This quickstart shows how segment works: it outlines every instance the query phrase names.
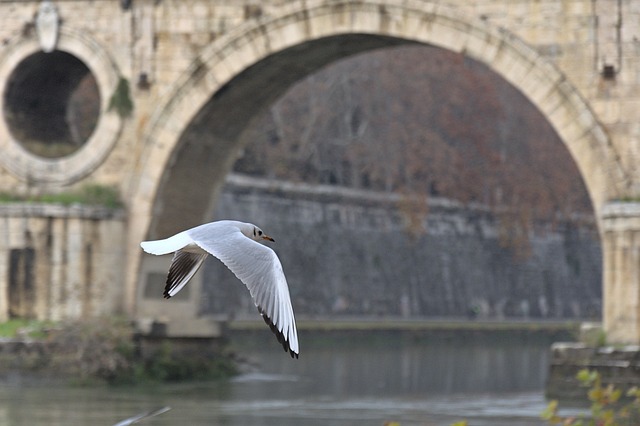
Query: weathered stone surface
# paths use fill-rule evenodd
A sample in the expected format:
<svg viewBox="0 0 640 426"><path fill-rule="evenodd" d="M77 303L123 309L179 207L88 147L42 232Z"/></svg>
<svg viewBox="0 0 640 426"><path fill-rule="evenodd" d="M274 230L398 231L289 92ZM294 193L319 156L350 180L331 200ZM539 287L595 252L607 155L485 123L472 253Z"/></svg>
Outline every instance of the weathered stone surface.
<svg viewBox="0 0 640 426"><path fill-rule="evenodd" d="M576 376L581 369L597 370L600 374L604 385L611 384L625 391L633 386L640 386L640 346L632 345L616 347L608 346L598 347L588 346L582 343L554 343L551 350L550 370L546 389L547 397L555 399L569 399L585 401L587 389L583 387Z"/></svg>
<svg viewBox="0 0 640 426"><path fill-rule="evenodd" d="M280 256L287 276L296 313L302 317L324 316L375 315L411 318L430 317L464 317L502 319L600 318L601 312L601 255L597 232L582 229L538 229L533 236L530 247L506 247L501 244L499 225L488 211L479 207L468 209L451 200L431 198L426 217L417 217L425 232L415 229L413 238L408 229L411 217L399 208L403 200L400 196L354 190L340 190L332 187L263 181L232 175L228 180L215 213L215 219L235 218L258 224L277 241L270 245ZM243 285L219 262L212 259L206 264L201 293L201 309L204 313L256 317L256 310Z"/></svg>
<svg viewBox="0 0 640 426"><path fill-rule="evenodd" d="M0 298L0 322L10 317L19 317L49 320L80 319L123 312L122 266L125 261L124 243L125 235L124 211L98 207L21 203L0 205L0 293L9 296Z"/></svg>
<svg viewBox="0 0 640 426"><path fill-rule="evenodd" d="M131 254L120 264L121 304L130 315L136 315L140 271L146 270L137 244L150 235L156 237L197 224L206 217L239 148L238 135L252 116L297 80L325 64L354 53L400 43L425 43L465 53L489 66L524 93L550 121L573 156L591 194L597 219L608 200L640 195L638 103L640 62L636 44L640 31L640 10L635 2L607 0L489 0L485 1L363 0L271 0L258 3L199 0L135 0L127 10L117 1L91 2L73 0L55 3L61 21L57 48L78 57L92 72L100 91L100 120L89 140L73 155L49 161L27 153L9 132L4 120L0 120L0 189L26 193L55 191L87 181L118 186L126 197L128 226L125 252ZM0 82L5 82L17 65L39 49L34 19L41 1L0 2ZM640 341L637 331L617 334L611 328L639 330L640 312L630 313L625 303L618 304L614 283L638 285L640 264L633 257L640 242L633 238L616 256L630 256L627 262L613 261L610 244L604 243L605 267L604 281L605 313L605 327L622 342ZM107 109L120 75L129 80L134 108L132 117L125 120ZM627 231L618 228L608 231L612 234Z"/></svg>
<svg viewBox="0 0 640 426"><path fill-rule="evenodd" d="M611 343L640 343L640 203L634 202L617 203L609 203L604 209L602 238L603 244L605 290L603 320L607 341Z"/></svg>

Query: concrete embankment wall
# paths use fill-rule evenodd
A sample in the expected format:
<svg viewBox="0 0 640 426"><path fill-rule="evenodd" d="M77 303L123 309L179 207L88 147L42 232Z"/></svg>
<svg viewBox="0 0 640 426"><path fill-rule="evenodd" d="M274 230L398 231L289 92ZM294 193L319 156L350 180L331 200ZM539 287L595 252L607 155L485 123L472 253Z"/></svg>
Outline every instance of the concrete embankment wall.
<svg viewBox="0 0 640 426"><path fill-rule="evenodd" d="M231 175L217 205L213 219L233 218L255 223L277 240L271 246L280 256L288 280L296 314L301 316L370 315L410 317L435 316L439 317L475 315L482 318L599 318L601 314L601 290L602 268L600 241L594 229L560 226L530 235L530 255L523 257L501 243L499 224L487 210L478 207L470 209L450 200L431 199L422 224L426 232L412 237L407 231L408 215L398 208L403 203L400 197L367 192L287 183L266 182ZM228 270L211 258L206 265L202 295L202 312L208 314L255 315L255 308L245 289Z"/></svg>

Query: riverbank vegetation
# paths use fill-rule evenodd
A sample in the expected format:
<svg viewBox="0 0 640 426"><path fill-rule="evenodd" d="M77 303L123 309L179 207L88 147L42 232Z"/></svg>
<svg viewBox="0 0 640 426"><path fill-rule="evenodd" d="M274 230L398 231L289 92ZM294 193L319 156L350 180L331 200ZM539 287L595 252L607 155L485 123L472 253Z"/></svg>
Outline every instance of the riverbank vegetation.
<svg viewBox="0 0 640 426"><path fill-rule="evenodd" d="M141 339L130 322L124 319L101 318L89 320L59 323L15 320L0 324L0 377L8 373L46 379L61 379L77 384L136 384L156 382L223 379L236 374L236 366L231 356L222 349L215 354L195 351L185 352L169 339L164 339L150 350L141 350Z"/></svg>
<svg viewBox="0 0 640 426"><path fill-rule="evenodd" d="M623 394L623 390L611 384L603 385L601 375L595 370L583 369L578 372L577 377L581 386L585 388L586 400L589 411L583 415L575 415L565 416L560 413L560 405L558 400L552 400L541 415L541 419L553 426L637 426L640 422L640 388L633 386ZM468 422L464 420L452 424L449 426L468 426ZM384 426L401 426L400 422L386 422Z"/></svg>
<svg viewBox="0 0 640 426"><path fill-rule="evenodd" d="M551 425L574 426L632 426L640 424L640 388L633 386L623 394L623 390L611 384L603 385L601 375L595 370L582 369L576 376L583 387L587 388L586 394L590 410L589 414L582 416L563 416L559 413L560 407L558 400L551 401L541 417Z"/></svg>

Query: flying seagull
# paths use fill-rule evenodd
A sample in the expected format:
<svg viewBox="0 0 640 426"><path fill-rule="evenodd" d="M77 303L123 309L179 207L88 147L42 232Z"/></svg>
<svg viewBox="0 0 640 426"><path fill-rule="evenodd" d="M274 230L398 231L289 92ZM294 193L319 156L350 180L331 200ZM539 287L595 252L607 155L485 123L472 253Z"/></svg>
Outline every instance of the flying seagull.
<svg viewBox="0 0 640 426"><path fill-rule="evenodd" d="M205 224L186 230L166 239L142 242L141 247L145 252L156 255L174 254L169 270L164 293L164 298L170 298L179 292L195 274L208 255L212 255L224 263L247 287L260 313L286 351L293 357L298 358L299 352L296 326L287 283L280 261L272 249L258 242L266 240L275 241L254 224L235 221L223 220Z"/></svg>

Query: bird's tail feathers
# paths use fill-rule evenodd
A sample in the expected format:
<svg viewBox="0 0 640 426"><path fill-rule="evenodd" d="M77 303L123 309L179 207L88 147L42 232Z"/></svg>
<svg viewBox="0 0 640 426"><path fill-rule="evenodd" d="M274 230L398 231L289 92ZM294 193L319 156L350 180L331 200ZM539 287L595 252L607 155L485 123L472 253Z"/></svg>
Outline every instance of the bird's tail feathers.
<svg viewBox="0 0 640 426"><path fill-rule="evenodd" d="M156 255L162 255L171 253L181 249L193 242L189 236L182 232L166 239L140 242L141 247L145 252Z"/></svg>

